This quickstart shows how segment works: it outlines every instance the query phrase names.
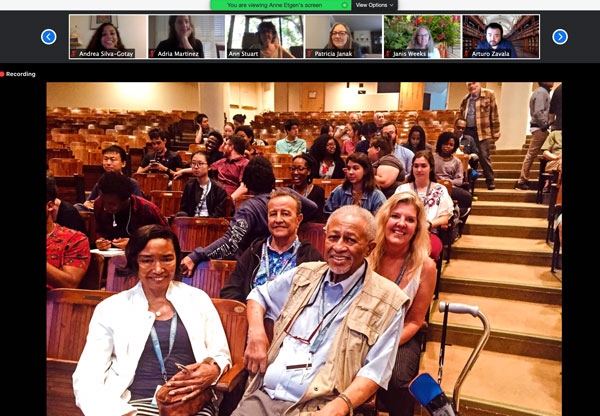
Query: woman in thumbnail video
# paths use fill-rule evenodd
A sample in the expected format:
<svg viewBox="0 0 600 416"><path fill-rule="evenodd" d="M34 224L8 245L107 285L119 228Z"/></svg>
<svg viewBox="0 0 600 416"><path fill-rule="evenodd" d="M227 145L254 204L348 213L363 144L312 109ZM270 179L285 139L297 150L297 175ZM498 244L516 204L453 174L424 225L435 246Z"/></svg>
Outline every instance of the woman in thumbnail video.
<svg viewBox="0 0 600 416"><path fill-rule="evenodd" d="M104 23L97 28L86 49L88 51L98 51L115 50L123 51L126 49L121 39L118 29L112 23Z"/></svg>
<svg viewBox="0 0 600 416"><path fill-rule="evenodd" d="M169 30L169 35L167 40L160 41L156 49L157 52L164 51L168 51L172 52L179 51L187 51L192 50L197 52L196 58L204 58L203 45L201 41L195 38L195 29L193 24L189 15L171 15L168 20Z"/></svg>
<svg viewBox="0 0 600 416"><path fill-rule="evenodd" d="M364 58L359 44L354 42L352 38L352 33L349 27L343 23L335 23L330 32L328 44L325 46L324 50L336 50L353 51L353 57L358 58Z"/></svg>
<svg viewBox="0 0 600 416"><path fill-rule="evenodd" d="M251 46L250 49L260 49L260 58L295 58L292 54L281 46L275 26L272 22L266 21L262 21L258 26L257 32L259 43Z"/></svg>
<svg viewBox="0 0 600 416"><path fill-rule="evenodd" d="M439 50L435 47L434 42L429 29L424 26L419 26L415 31L408 45L408 49L427 49L427 58L434 58L438 59L441 57Z"/></svg>

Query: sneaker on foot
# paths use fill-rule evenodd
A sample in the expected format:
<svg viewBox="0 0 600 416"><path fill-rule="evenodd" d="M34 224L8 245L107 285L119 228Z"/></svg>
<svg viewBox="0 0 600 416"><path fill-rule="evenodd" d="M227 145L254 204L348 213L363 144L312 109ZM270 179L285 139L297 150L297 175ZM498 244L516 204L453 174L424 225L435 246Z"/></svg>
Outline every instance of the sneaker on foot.
<svg viewBox="0 0 600 416"><path fill-rule="evenodd" d="M487 185L487 189L490 190L495 190L495 188L496 188L494 183L488 183Z"/></svg>
<svg viewBox="0 0 600 416"><path fill-rule="evenodd" d="M517 182L514 188L514 189L519 190L529 190L529 185L528 187L527 183L521 183Z"/></svg>

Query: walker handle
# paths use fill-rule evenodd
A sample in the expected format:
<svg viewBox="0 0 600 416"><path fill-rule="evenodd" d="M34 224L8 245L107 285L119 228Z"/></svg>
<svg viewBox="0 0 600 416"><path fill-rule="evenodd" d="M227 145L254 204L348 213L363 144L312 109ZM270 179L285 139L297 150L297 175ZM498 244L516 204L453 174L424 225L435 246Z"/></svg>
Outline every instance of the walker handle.
<svg viewBox="0 0 600 416"><path fill-rule="evenodd" d="M438 306L439 311L443 313L448 304L448 311L453 313L462 314L470 314L474 317L477 317L479 312L479 306L474 306L458 303L453 303L439 302L439 308Z"/></svg>

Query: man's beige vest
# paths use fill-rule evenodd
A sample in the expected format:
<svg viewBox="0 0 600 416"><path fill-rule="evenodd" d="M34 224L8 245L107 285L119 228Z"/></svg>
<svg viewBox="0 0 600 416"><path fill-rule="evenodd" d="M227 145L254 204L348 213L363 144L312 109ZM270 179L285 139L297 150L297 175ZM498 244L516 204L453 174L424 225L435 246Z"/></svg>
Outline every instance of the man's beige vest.
<svg viewBox="0 0 600 416"><path fill-rule="evenodd" d="M362 289L355 297L335 336L324 365L315 376L298 402L289 408L286 414L308 415L322 407L350 385L363 365L366 356L381 334L387 329L396 313L401 309L408 298L395 283L374 272L368 265ZM329 266L325 262L305 262L297 267L297 272L293 279L290 294L279 316L274 324L273 339L268 352L268 366L274 361L286 335L283 330L299 309L307 304ZM262 387L263 377L259 375L250 380L245 396ZM395 350L391 358L395 359Z"/></svg>

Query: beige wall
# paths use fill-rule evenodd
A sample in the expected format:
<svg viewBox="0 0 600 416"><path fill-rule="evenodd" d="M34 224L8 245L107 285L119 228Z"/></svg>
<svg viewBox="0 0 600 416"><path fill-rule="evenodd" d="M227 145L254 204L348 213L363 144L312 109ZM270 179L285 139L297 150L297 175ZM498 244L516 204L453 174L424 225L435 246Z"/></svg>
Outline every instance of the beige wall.
<svg viewBox="0 0 600 416"><path fill-rule="evenodd" d="M107 83L87 82L75 83L71 82L59 83L48 82L47 87L47 106L54 107L75 107L108 108L123 110L152 110L169 111L174 110L199 111L199 101L197 83L182 82L172 83L164 82L152 83Z"/></svg>

